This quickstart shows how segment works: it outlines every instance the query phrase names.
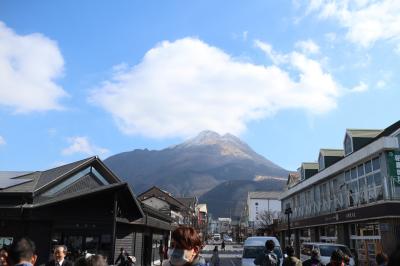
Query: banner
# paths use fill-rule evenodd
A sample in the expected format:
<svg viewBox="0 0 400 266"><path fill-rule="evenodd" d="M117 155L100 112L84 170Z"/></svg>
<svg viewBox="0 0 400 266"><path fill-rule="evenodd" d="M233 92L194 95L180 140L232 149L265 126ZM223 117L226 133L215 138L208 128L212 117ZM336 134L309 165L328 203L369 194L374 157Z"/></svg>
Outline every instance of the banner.
<svg viewBox="0 0 400 266"><path fill-rule="evenodd" d="M400 186L400 151L391 151L387 152L387 157L388 171L389 177L393 178L393 180L396 186Z"/></svg>

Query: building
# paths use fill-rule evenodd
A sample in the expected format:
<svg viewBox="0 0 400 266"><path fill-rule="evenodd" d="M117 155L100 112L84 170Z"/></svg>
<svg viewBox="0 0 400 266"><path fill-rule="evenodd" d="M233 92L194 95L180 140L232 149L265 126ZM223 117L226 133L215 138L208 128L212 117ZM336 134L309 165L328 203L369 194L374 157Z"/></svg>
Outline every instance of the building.
<svg viewBox="0 0 400 266"><path fill-rule="evenodd" d="M149 189L138 196L138 199L145 204L171 217L175 226L182 225L186 222L191 222L187 218L190 214L190 210L185 205L185 204L173 197L172 194L157 187L154 186Z"/></svg>
<svg viewBox="0 0 400 266"><path fill-rule="evenodd" d="M256 192L248 192L247 203L247 212L248 217L249 227L253 227L253 229L257 229L263 227L267 224L273 224L273 219L277 219L279 217L281 209L281 203L279 197L282 192L270 191L258 191Z"/></svg>
<svg viewBox="0 0 400 266"><path fill-rule="evenodd" d="M224 234L231 234L231 225L232 221L231 218L218 218L217 223L217 233Z"/></svg>
<svg viewBox="0 0 400 266"><path fill-rule="evenodd" d="M191 197L181 197L175 198L179 201L184 204L187 210L185 213L183 223L190 226L197 228L198 226L197 222L198 218L197 211L198 202L198 198L195 196Z"/></svg>
<svg viewBox="0 0 400 266"><path fill-rule="evenodd" d="M318 172L315 171L315 165L303 164L300 170L300 182L291 182L291 184L281 197L282 212L289 213L291 232L290 236L299 256L301 243L311 241L341 243L348 245L358 256L359 265L366 265L374 260L376 253L382 251L390 254L400 243L400 151L399 147L400 137L400 120L384 130L374 130L350 129L346 130L343 143L344 150L330 149L321 149L318 158ZM281 240L284 245L288 245L288 215L282 215L279 227Z"/></svg>
<svg viewBox="0 0 400 266"><path fill-rule="evenodd" d="M170 218L158 215L154 212L144 210L127 183L123 182L105 166L99 158L92 157L44 171L18 172L0 172L0 239L6 239L8 243L23 236L28 236L36 243L38 256L38 264L44 264L51 256L53 245L58 244L66 244L71 253L71 257L75 258L83 251L106 255L111 265L122 246L131 254L137 256L137 265L151 265L151 259L152 253L144 250L151 250L153 238L168 237L170 230Z"/></svg>
<svg viewBox="0 0 400 266"><path fill-rule="evenodd" d="M205 204L198 204L198 206L196 208L196 213L198 218L197 221L197 227L199 232L203 239L204 240L205 240L208 234L208 216L207 205Z"/></svg>

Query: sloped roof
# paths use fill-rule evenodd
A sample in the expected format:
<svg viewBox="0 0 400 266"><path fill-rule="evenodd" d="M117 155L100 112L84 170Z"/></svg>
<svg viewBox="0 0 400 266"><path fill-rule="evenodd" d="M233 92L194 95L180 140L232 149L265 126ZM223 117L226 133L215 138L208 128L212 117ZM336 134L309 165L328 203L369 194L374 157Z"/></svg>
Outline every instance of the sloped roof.
<svg viewBox="0 0 400 266"><path fill-rule="evenodd" d="M342 149L320 149L320 153L322 156L326 156L343 157L344 155L344 150Z"/></svg>
<svg viewBox="0 0 400 266"><path fill-rule="evenodd" d="M278 199L282 192L278 191L256 191L254 192L248 192L248 197L251 199Z"/></svg>
<svg viewBox="0 0 400 266"><path fill-rule="evenodd" d="M300 180L300 174L297 172L290 172L288 176L287 185L293 185L299 182Z"/></svg>
<svg viewBox="0 0 400 266"><path fill-rule="evenodd" d="M319 169L319 164L315 162L303 162L301 166L304 169Z"/></svg>
<svg viewBox="0 0 400 266"><path fill-rule="evenodd" d="M163 200L172 205L181 209L187 209L187 208L183 203L172 196L171 195L171 194L155 186L151 187L151 188L144 192L139 195L138 196L139 200L143 201L143 200L151 197L155 197Z"/></svg>
<svg viewBox="0 0 400 266"><path fill-rule="evenodd" d="M195 197L177 197L176 199L182 203L188 208L194 208L196 205L198 201L197 197L193 196Z"/></svg>
<svg viewBox="0 0 400 266"><path fill-rule="evenodd" d="M346 132L348 134L352 137L367 138L374 138L384 131L381 129L347 129Z"/></svg>

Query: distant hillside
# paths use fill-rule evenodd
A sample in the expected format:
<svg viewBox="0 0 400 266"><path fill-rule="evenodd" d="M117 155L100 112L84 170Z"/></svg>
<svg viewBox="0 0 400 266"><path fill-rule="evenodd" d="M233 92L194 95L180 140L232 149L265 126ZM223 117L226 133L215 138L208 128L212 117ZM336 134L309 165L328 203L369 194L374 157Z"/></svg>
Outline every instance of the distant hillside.
<svg viewBox="0 0 400 266"><path fill-rule="evenodd" d="M251 181L257 176L277 176L286 177L289 172L256 153L245 143L238 138L230 134L220 135L211 131L204 131L194 138L175 146L160 150L135 150L114 155L106 159L105 163L120 177L130 183L137 193L144 191L151 186L155 185L172 193L176 196L202 195L225 181L240 180Z"/></svg>
<svg viewBox="0 0 400 266"><path fill-rule="evenodd" d="M213 217L236 217L240 216L242 212L247 199L247 193L250 191L283 191L286 181L277 179L265 179L261 181L239 180L227 181L217 186L200 197L199 201L207 204L208 212L212 214Z"/></svg>

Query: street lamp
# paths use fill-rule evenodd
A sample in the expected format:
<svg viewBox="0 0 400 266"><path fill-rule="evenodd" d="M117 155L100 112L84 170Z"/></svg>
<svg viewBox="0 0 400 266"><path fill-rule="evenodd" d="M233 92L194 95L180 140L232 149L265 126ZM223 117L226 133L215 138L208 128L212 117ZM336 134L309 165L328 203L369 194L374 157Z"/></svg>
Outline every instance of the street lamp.
<svg viewBox="0 0 400 266"><path fill-rule="evenodd" d="M288 217L288 237L289 247L291 244L291 237L290 222L290 214L292 214L292 209L289 207L288 206L285 210L285 213Z"/></svg>

